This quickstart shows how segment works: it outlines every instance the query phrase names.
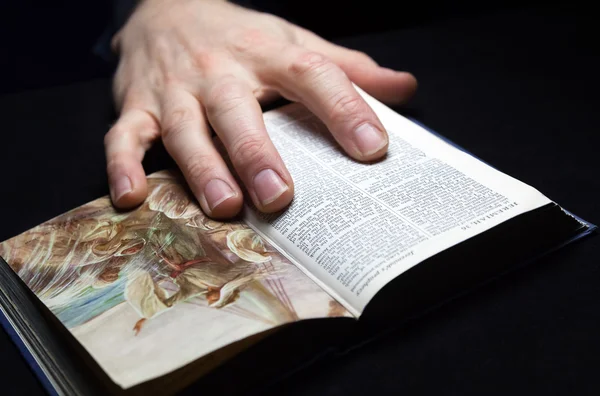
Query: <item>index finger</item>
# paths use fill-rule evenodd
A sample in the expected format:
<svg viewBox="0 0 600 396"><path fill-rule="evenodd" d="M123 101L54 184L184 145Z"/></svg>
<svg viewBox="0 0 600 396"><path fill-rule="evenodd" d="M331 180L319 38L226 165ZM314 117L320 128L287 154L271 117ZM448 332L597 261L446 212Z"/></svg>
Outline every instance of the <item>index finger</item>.
<svg viewBox="0 0 600 396"><path fill-rule="evenodd" d="M357 91L347 76L338 66L323 55L297 46L290 46L269 55L270 62L265 63L267 73L263 76L279 89L281 94L293 100L300 101L324 122L337 141L349 155L358 160L367 161L382 157L387 152L388 138L384 127L374 112Z"/></svg>

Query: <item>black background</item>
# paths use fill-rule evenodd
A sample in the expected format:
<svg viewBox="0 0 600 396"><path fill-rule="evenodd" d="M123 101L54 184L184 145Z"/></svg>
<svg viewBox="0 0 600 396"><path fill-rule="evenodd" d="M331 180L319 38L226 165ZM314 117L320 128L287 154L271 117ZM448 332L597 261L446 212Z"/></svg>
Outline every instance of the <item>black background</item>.
<svg viewBox="0 0 600 396"><path fill-rule="evenodd" d="M426 3L421 3L412 19L410 4L393 11L383 3L361 11L320 11L310 27L344 44L367 52L383 65L413 72L421 83L415 99L401 110L453 140L492 165L533 186L568 209L593 223L600 223L598 159L599 57L597 24L591 12L576 3L545 5L532 4L473 8L459 4L428 13ZM597 394L600 363L600 238L592 237L558 251L442 307L377 340L361 346L332 361L314 365L256 391L260 393L337 395L373 392L384 394ZM44 6L28 1L2 5L1 93L0 166L2 170L0 241L107 192L102 138L114 116L110 96L110 67L89 52L111 13L107 4L57 2ZM5 394L41 394L41 389L8 337L0 331L0 372ZM146 162L148 172L170 165L159 152ZM308 2L303 11L317 8ZM297 15L298 23L308 19Z"/></svg>

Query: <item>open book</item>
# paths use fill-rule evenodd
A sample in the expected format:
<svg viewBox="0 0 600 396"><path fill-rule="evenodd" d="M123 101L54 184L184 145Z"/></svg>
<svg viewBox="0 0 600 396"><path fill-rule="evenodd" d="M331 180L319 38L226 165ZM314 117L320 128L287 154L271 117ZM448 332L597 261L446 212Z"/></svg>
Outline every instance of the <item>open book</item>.
<svg viewBox="0 0 600 396"><path fill-rule="evenodd" d="M589 232L593 227L571 215L533 188L489 166L365 95L389 133L390 143L387 158L372 164L357 163L343 154L321 122L300 104L291 104L264 114L267 130L294 178L296 193L292 204L279 214L261 214L248 206L238 222L218 222L205 217L177 173L165 171L148 176L149 196L145 203L131 212L115 212L107 196L88 203L0 244L2 279L0 298L2 310L57 393L79 393L81 384L60 357L60 348L47 341L48 333L66 330L81 348L81 361L92 359L119 389L130 390L189 366L187 379L200 375L247 346L281 325L312 318L348 317L358 319L386 284L402 295L448 285L454 273L467 280L448 292L456 293L482 279L473 273L492 275L514 264L500 261L528 259ZM440 252L454 252L473 265L449 267L458 260ZM24 284L45 306L24 305L30 297ZM215 352L237 341L235 349L217 358ZM413 303L409 299L394 301L394 309ZM386 301L378 301L382 313L386 311ZM208 355L212 363L197 366ZM396 283L406 276L411 282ZM422 272L408 271L415 266Z"/></svg>

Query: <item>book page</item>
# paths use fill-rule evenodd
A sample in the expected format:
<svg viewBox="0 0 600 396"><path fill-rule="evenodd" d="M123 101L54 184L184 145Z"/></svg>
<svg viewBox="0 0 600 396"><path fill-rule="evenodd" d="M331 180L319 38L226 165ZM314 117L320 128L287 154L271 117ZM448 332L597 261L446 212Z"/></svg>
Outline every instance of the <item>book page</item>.
<svg viewBox="0 0 600 396"><path fill-rule="evenodd" d="M267 129L295 181L295 197L289 208L281 213L265 215L248 208L245 213L247 222L259 233L276 244L309 275L357 317L377 291L400 274L429 257L517 215L551 202L534 189L492 168L454 147L363 93L388 131L390 139L388 154L384 160L370 165L356 162L343 153L322 123L300 104L294 104L265 114Z"/></svg>
<svg viewBox="0 0 600 396"><path fill-rule="evenodd" d="M204 216L182 179L170 172L159 172L148 177L149 196L144 204L128 212L116 212L108 197L97 199L0 244L0 254L21 279L84 347L114 382L124 388L167 374L230 343L287 323L310 318L351 316L349 312L273 247L242 222L216 222Z"/></svg>

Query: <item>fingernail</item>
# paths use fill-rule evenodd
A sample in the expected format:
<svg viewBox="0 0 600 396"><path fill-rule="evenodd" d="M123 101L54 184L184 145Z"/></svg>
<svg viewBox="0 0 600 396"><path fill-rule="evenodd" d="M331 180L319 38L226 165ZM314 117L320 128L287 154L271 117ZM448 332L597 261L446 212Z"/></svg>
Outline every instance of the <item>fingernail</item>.
<svg viewBox="0 0 600 396"><path fill-rule="evenodd" d="M206 185L204 189L204 194L207 201L209 207L212 212L215 208L219 205L226 200L237 195L235 191L228 184L222 180L218 179L211 179Z"/></svg>
<svg viewBox="0 0 600 396"><path fill-rule="evenodd" d="M127 176L123 176L118 178L115 183L113 187L114 189L113 194L114 202L118 202L123 196L132 191L132 185L130 180Z"/></svg>
<svg viewBox="0 0 600 396"><path fill-rule="evenodd" d="M387 143L387 141L382 131L381 131L369 123L364 123L355 129L355 141L359 150L363 156L368 156L377 152L383 148Z"/></svg>
<svg viewBox="0 0 600 396"><path fill-rule="evenodd" d="M270 169L265 169L258 173L254 178L254 188L258 198L262 205L267 205L273 202L283 194L289 187L287 186L276 172Z"/></svg>

